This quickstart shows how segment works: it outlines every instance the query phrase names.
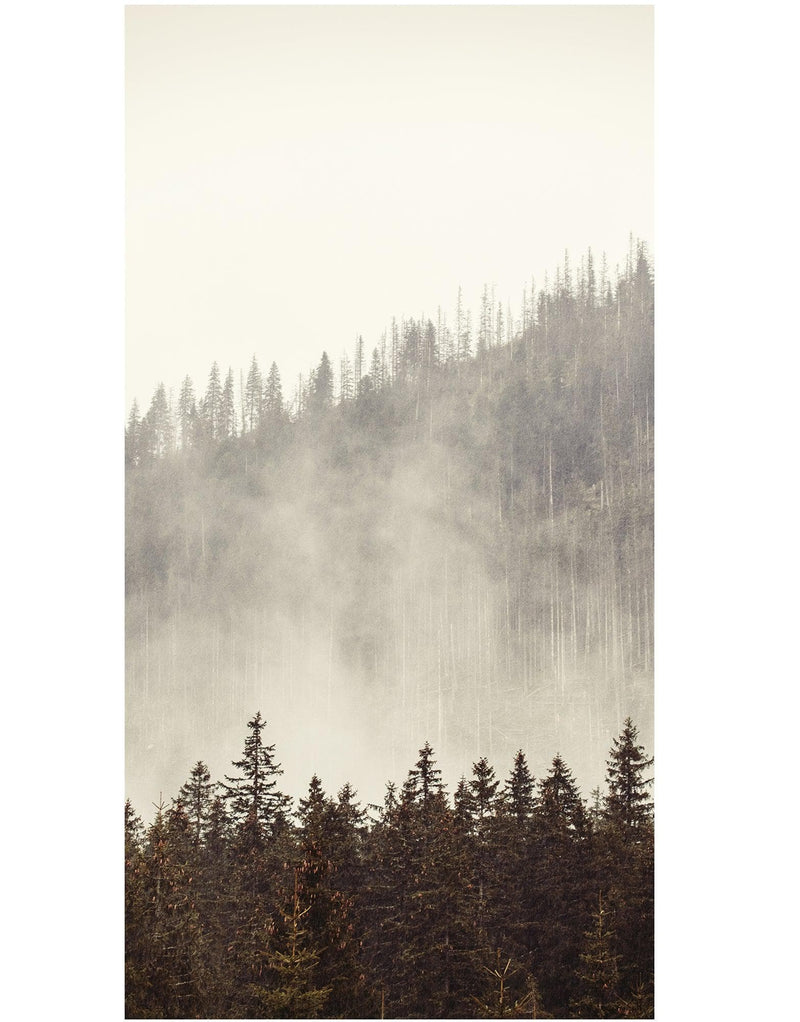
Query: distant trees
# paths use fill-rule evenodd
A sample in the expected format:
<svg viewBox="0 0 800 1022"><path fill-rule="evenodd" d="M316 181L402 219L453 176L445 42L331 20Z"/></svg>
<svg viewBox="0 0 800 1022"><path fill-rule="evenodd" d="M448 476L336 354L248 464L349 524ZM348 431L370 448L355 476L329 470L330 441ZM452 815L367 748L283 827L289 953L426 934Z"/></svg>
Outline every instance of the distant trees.
<svg viewBox="0 0 800 1022"><path fill-rule="evenodd" d="M332 405L334 386L332 367L327 353L323 352L320 362L312 377L309 398L309 409L319 413Z"/></svg>
<svg viewBox="0 0 800 1022"><path fill-rule="evenodd" d="M255 432L260 423L262 408L262 378L256 357L254 354L248 372L244 397L245 431L251 433Z"/></svg>

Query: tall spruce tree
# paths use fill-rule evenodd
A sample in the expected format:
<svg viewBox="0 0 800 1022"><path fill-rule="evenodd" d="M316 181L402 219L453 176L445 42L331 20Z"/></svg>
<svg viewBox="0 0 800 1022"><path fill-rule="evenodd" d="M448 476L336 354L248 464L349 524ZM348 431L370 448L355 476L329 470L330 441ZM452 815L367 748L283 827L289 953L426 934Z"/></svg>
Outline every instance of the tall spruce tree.
<svg viewBox="0 0 800 1022"><path fill-rule="evenodd" d="M211 782L209 769L202 761L198 761L192 769L189 780L180 788L179 798L184 806L190 822L192 838L195 847L199 846L208 826L215 787Z"/></svg>
<svg viewBox="0 0 800 1022"><path fill-rule="evenodd" d="M247 723L250 732L245 741L243 757L232 765L240 772L232 777L226 775L225 780L229 783L220 783L223 794L228 801L229 809L233 822L240 827L247 826L257 843L285 826L287 810L292 800L278 790L277 779L284 772L275 760L275 745L265 745L262 736L266 723L259 712Z"/></svg>
<svg viewBox="0 0 800 1022"><path fill-rule="evenodd" d="M617 828L629 840L637 840L652 823L653 805L648 791L654 780L645 775L653 765L654 759L646 756L644 746L638 744L638 730L629 716L625 721L620 737L614 739L607 766L607 791L604 807L604 817L609 824Z"/></svg>

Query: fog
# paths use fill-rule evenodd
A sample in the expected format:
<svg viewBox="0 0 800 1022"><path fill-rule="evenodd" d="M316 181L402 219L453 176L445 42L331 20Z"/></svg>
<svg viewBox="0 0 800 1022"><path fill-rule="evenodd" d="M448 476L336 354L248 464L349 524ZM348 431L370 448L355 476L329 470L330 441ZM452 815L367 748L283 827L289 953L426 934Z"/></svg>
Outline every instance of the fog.
<svg viewBox="0 0 800 1022"><path fill-rule="evenodd" d="M316 772L330 793L350 781L365 802L380 803L387 780L401 784L425 740L432 744L451 791L482 755L505 777L519 747L539 777L558 752L571 764L586 795L603 779L606 754L626 715L634 716L646 743L652 739L652 453L650 371L636 367L649 348L652 328L645 325L638 334L625 330L595 370L588 355L585 382L599 372L609 393L582 407L569 396L580 380L553 396L545 377L537 397L536 360L545 357L532 332L514 360L507 345L458 369L412 370L377 393L334 405L206 450L183 450L129 470L127 525L127 793L141 812L180 787L199 758L219 781L242 750L247 720L260 710L284 771L284 790L298 798ZM549 320L549 359L570 334ZM638 413L630 417L624 407L638 395ZM604 407L601 430L592 402Z"/></svg>
<svg viewBox="0 0 800 1022"><path fill-rule="evenodd" d="M314 771L331 793L348 781L365 802L380 803L387 780L400 784L428 739L451 790L484 754L503 778L521 747L538 777L560 751L586 794L602 780L609 744L629 713L649 745L652 736L652 325L648 270L638 275L628 233L652 237L652 9L647 7L387 8L133 7L126 12L126 392L143 413L159 380L172 395L158 443L129 459L126 518L126 793L146 818L161 795L173 797L199 758L219 781L240 756L250 717L261 710L290 795L302 796ZM212 361L234 370L238 435L185 442L177 426L176 390L188 373L197 388L193 423L204 416L202 397ZM357 334L381 351L383 379L348 399L340 379L317 411L305 407L323 349L337 366ZM244 378L254 352L264 370L275 360L282 374L285 404L280 416L251 434L243 430ZM483 284L490 284L492 330L502 309L506 331L476 357ZM406 327L424 311L435 323L436 357L422 357ZM460 286L473 318L466 359L453 310ZM398 317L398 352L387 353L393 316ZM597 284L589 283L589 244L595 253Z"/></svg>
<svg viewBox="0 0 800 1022"><path fill-rule="evenodd" d="M569 250L607 252L611 266L624 261L628 232L647 238L653 235L653 164L652 7L245 7L134 6L126 8L126 397L144 404L159 381L176 388L186 373L200 381L213 361L244 368L255 351L264 364L277 361L286 382L309 370L324 349L336 356L361 333L371 349L393 316L430 314L453 305L460 285L469 304L476 304L484 283L495 284L499 299L517 304L529 276L543 274Z"/></svg>

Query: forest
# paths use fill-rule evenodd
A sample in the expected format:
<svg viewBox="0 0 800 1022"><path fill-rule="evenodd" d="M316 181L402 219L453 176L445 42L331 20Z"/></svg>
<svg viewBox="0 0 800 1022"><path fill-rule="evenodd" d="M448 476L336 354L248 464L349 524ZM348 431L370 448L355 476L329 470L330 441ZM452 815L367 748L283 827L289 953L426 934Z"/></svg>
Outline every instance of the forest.
<svg viewBox="0 0 800 1022"><path fill-rule="evenodd" d="M314 772L328 777L336 789L347 781L378 802L378 778L398 777L426 734L448 776L460 776L482 757L508 760L524 745L534 770L543 774L553 749L560 749L590 788L600 783L607 744L628 715L637 721L646 744L653 742L653 268L645 245L632 239L627 260L613 272L589 250L576 264L566 255L551 277L525 287L517 312L485 286L477 310L468 309L460 289L453 308L392 319L382 336L334 359L324 351L317 365L287 385L274 361L264 371L255 354L247 371L213 365L201 389L187 376L176 393L159 383L146 412L133 403L125 432L126 486L126 771L129 796L148 807L162 789L175 790L199 747L216 773L234 754L241 719L261 705L282 737L287 782L296 796Z"/></svg>
<svg viewBox="0 0 800 1022"><path fill-rule="evenodd" d="M213 782L207 764L198 760L169 806L161 802L147 829L128 800L125 807L125 1004L128 1018L653 1018L653 764L630 717L610 745L603 784L586 803L565 760L557 753L546 772L536 780L520 748L504 781L485 756L477 760L449 797L432 746L426 741L401 786L388 782L382 803L364 805L349 782L330 797L316 773L296 805L282 789L280 761L260 712L248 721L243 751L223 779Z"/></svg>

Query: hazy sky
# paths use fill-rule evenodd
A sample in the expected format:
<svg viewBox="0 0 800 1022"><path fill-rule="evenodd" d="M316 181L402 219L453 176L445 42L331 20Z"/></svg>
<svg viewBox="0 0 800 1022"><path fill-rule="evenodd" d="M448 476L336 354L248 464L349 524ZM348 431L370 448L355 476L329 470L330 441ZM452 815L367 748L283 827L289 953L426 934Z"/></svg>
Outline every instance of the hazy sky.
<svg viewBox="0 0 800 1022"><path fill-rule="evenodd" d="M435 315L438 304L451 314L459 285L475 310L484 281L497 286L497 296L518 309L523 285L552 271L568 247L575 266L588 246L615 264L624 258L629 232L653 242L653 16L651 7L148 7L126 9L126 184L127 196L126 395L145 411L158 381L177 389L187 372L202 394L212 361L245 371L254 352L263 370L277 361L288 397L296 380L327 350L335 363L361 333L370 352L393 315Z"/></svg>

